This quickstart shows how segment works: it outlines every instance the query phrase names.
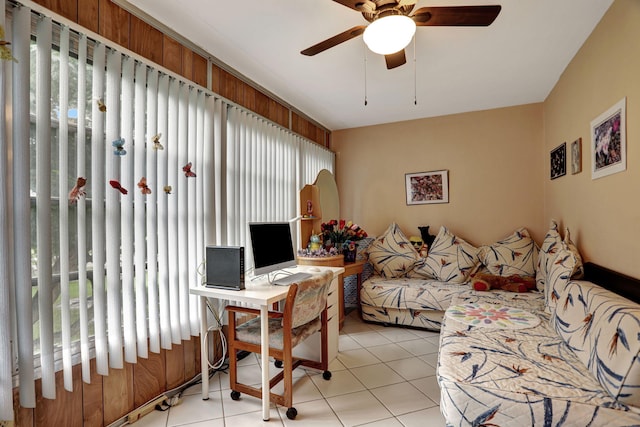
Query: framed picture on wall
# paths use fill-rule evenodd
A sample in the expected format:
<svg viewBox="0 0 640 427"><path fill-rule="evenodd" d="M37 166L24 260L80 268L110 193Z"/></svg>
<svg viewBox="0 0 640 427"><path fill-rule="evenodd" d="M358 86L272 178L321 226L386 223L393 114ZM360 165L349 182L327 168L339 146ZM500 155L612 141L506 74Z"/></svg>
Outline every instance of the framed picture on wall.
<svg viewBox="0 0 640 427"><path fill-rule="evenodd" d="M591 146L590 148L592 164L592 180L626 170L626 97L618 102L591 122Z"/></svg>
<svg viewBox="0 0 640 427"><path fill-rule="evenodd" d="M552 180L560 177L566 175L566 141L560 145L552 150L550 154L550 177Z"/></svg>
<svg viewBox="0 0 640 427"><path fill-rule="evenodd" d="M448 170L435 171L405 174L406 196L406 201L407 205L431 204L438 203L449 203L448 178Z"/></svg>
<svg viewBox="0 0 640 427"><path fill-rule="evenodd" d="M576 174L582 171L582 149L581 144L582 142L580 137L577 140L571 143L571 170L572 174Z"/></svg>

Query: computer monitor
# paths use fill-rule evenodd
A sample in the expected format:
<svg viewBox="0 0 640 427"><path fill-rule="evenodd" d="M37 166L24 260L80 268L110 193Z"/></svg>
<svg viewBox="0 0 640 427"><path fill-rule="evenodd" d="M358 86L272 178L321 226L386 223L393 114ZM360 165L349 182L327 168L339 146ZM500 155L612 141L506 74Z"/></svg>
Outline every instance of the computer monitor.
<svg viewBox="0 0 640 427"><path fill-rule="evenodd" d="M254 265L254 275L260 275L265 274L288 267L296 266L296 259L293 247L291 231L291 226L289 222L253 222L249 224L249 228Z"/></svg>

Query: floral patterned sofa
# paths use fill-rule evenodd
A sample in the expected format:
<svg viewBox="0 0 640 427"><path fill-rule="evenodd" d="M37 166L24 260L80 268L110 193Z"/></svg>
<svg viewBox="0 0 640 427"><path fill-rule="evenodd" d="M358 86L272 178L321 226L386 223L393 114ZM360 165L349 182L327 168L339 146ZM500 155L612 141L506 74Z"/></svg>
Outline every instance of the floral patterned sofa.
<svg viewBox="0 0 640 427"><path fill-rule="evenodd" d="M522 228L494 244L477 248L454 234L445 227L441 227L424 258L415 250L397 224L392 223L384 233L376 238L367 248L368 259L374 270L374 274L364 281L359 289L360 305L363 320L391 325L398 325L436 330L440 330L444 312L460 294L475 294L468 284L469 276L481 267L492 274L507 276L513 274L535 276L538 248L526 229ZM507 292L491 291L506 299L541 299L541 293L515 294Z"/></svg>
<svg viewBox="0 0 640 427"><path fill-rule="evenodd" d="M541 248L536 277L544 291L537 302L514 299L506 301L492 293L476 294L458 294L446 312L441 332L437 374L441 392L441 410L449 426L473 426L488 425L511 426L535 425L554 426L640 426L640 304L617 294L628 292L634 301L640 301L640 281L617 274L589 263L585 267L585 280L570 279L583 268L577 252L562 240L552 226Z"/></svg>
<svg viewBox="0 0 640 427"><path fill-rule="evenodd" d="M563 239L554 221L539 248L523 227L495 244L476 248L442 226L425 259L421 258L395 223L368 247L368 257L376 272L361 285L360 298L363 319L373 322L441 330L437 377L441 392L441 409L448 426L640 426L640 282L589 263L584 265L567 229ZM507 276L514 274L535 276L538 291L529 293L475 292L468 285L469 276L478 269L484 269L491 274Z"/></svg>

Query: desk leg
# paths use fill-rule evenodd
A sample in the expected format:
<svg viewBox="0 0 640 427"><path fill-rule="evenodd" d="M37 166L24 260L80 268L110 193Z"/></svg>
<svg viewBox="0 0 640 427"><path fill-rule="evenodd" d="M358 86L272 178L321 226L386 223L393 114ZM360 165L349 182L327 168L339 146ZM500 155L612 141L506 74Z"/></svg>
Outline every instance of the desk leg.
<svg viewBox="0 0 640 427"><path fill-rule="evenodd" d="M202 400L209 400L209 381L208 350L208 344L207 333L208 329L207 318L207 301L205 296L200 296L200 326L201 348L201 371L202 393Z"/></svg>
<svg viewBox="0 0 640 427"><path fill-rule="evenodd" d="M263 420L268 421L270 417L270 392L269 359L269 333L268 310L268 306L263 304L260 308L261 316L261 345L262 349L261 354L262 370L261 368L262 376L262 404Z"/></svg>

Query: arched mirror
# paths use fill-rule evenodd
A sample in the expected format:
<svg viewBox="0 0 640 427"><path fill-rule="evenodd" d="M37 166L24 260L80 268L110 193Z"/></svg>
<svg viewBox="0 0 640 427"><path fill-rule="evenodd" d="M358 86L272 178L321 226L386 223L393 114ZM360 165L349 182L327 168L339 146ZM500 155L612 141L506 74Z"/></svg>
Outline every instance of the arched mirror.
<svg viewBox="0 0 640 427"><path fill-rule="evenodd" d="M314 184L318 189L323 223L332 219L340 220L340 216L339 197L337 185L334 176L330 171L323 169L318 174Z"/></svg>
<svg viewBox="0 0 640 427"><path fill-rule="evenodd" d="M300 214L301 218L300 229L300 248L307 248L312 234L316 234L321 232L321 224L332 219L338 220L340 215L338 189L333 174L324 168L319 172L313 185L305 185L300 192Z"/></svg>

